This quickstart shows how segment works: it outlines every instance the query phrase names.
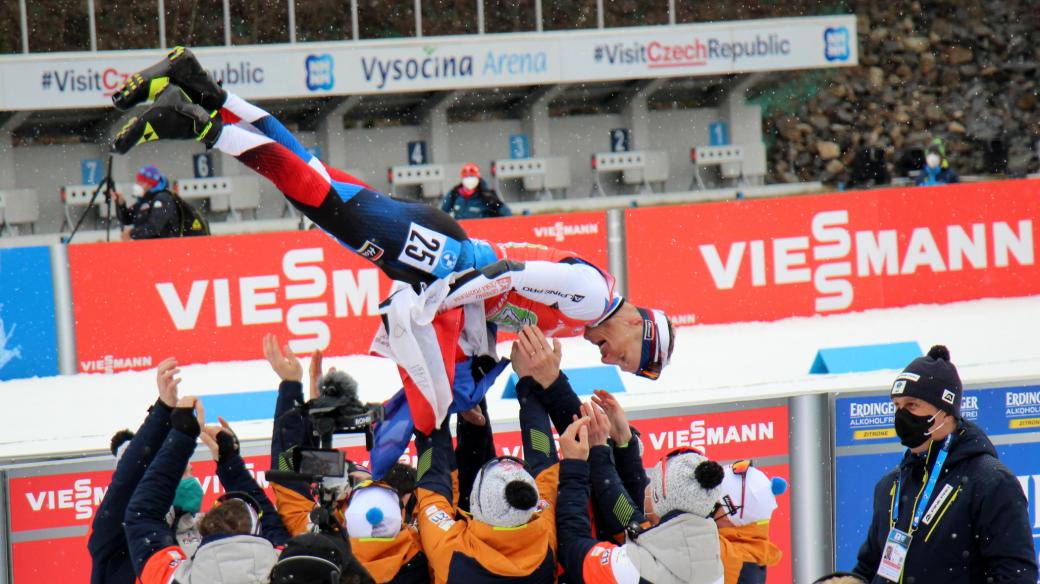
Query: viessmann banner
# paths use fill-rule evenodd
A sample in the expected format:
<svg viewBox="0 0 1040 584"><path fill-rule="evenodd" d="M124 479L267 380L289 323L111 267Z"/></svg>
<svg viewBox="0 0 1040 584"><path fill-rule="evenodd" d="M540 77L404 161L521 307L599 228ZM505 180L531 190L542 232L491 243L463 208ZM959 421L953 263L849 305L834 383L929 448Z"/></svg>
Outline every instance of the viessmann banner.
<svg viewBox="0 0 1040 584"><path fill-rule="evenodd" d="M1040 180L1020 180L923 188L887 189L826 195L629 210L626 218L629 294L636 301L667 310L679 324L757 321L922 304L947 303L991 297L1029 296L1040 293L1037 222L1040 212Z"/></svg>
<svg viewBox="0 0 1040 584"><path fill-rule="evenodd" d="M195 52L205 67L230 90L250 99L420 91L723 74L858 65L855 16L831 16L584 31L451 37L223 48L200 48ZM163 55L161 50L0 57L0 110L25 110L110 106L109 97L128 75L147 66Z"/></svg>
<svg viewBox="0 0 1040 584"><path fill-rule="evenodd" d="M390 282L378 269L318 230L310 231L75 245L68 248L75 320L78 371L88 373L152 368L167 356L176 356L182 364L254 359L263 334L275 333L301 355L319 349L333 355L366 354L379 323L378 304L389 294ZM596 264L606 267L606 226L605 213L584 213L561 216L516 217L465 222L465 228L475 237L498 241L517 241L570 250Z"/></svg>
<svg viewBox="0 0 1040 584"><path fill-rule="evenodd" d="M109 458L89 463L60 464L10 471L7 487L12 556L11 569L14 584L45 582L85 583L89 581L90 562L86 546L88 529L110 482L114 461ZM696 446L705 450L709 457L725 461L746 457L784 459L788 454L788 407L782 405L721 412L699 413L635 420L631 423L642 431L644 446L644 464L650 468L665 454L680 446ZM780 497L771 522L771 538L786 554L781 564L769 570L769 584L791 582L790 543L790 501L787 495ZM192 462L193 473L200 481L204 490L203 509L208 509L223 491L211 459ZM495 433L495 445L500 454L522 456L522 444L519 431ZM263 472L270 467L268 454L245 455L246 466L262 487L270 489ZM368 455L363 446L351 446L344 449L351 460L368 465ZM760 467L769 475L789 479L789 464L782 463ZM416 464L414 448L412 444L402 457ZM251 448L249 454L264 450Z"/></svg>

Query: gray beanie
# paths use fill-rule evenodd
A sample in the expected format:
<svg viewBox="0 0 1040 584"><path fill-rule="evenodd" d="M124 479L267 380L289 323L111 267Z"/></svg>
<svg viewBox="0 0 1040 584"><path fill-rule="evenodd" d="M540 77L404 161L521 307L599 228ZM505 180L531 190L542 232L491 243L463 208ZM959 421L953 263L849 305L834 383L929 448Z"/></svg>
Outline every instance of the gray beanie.
<svg viewBox="0 0 1040 584"><path fill-rule="evenodd" d="M477 520L496 527L516 527L527 523L537 509L539 497L535 480L521 463L511 458L498 458L490 461L481 468L474 480L470 501L472 515Z"/></svg>
<svg viewBox="0 0 1040 584"><path fill-rule="evenodd" d="M715 462L693 452L687 452L664 458L650 470L650 486L652 497L653 511L657 516L662 517L674 510L693 514L699 517L706 517L711 514L722 493L723 468Z"/></svg>

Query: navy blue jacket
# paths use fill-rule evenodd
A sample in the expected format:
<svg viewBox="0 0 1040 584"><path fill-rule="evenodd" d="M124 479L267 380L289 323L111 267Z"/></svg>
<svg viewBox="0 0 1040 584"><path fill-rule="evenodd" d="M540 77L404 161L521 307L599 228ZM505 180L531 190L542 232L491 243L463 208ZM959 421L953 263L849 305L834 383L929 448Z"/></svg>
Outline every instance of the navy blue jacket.
<svg viewBox="0 0 1040 584"><path fill-rule="evenodd" d="M498 196L494 190L490 189L485 181L481 179L480 184L468 198L462 194L463 188L461 184L458 185L445 195L441 203L441 210L451 215L456 219L473 219L512 216L511 210Z"/></svg>
<svg viewBox="0 0 1040 584"><path fill-rule="evenodd" d="M1005 583L1036 584L1038 576L1027 501L1017 478L998 459L993 445L980 428L968 421L962 421L955 433L947 458L921 523L912 538L904 570L904 582L940 582L944 584ZM930 471L942 444L933 443L928 452L919 454L907 453L899 465L882 477L875 487L873 517L868 534L858 553L858 561L853 571L874 584L887 584L887 580L876 575L891 523L891 511L897 480L900 486L899 516L893 519L897 528L907 532L913 513L914 502L924 483L926 469Z"/></svg>
<svg viewBox="0 0 1040 584"><path fill-rule="evenodd" d="M151 556L164 549L178 545L165 517L174 499L179 482L196 446L196 437L185 434L179 430L171 429L157 454L134 491L124 515L125 535L135 573L140 574ZM267 539L275 546L282 546L288 541L289 537L278 513L265 494L248 471L240 455L236 454L218 462L217 475L226 491L246 491L260 504L263 514L261 518L262 536Z"/></svg>
<svg viewBox="0 0 1040 584"><path fill-rule="evenodd" d="M114 471L110 484L93 520L87 546L92 562L90 583L95 584L132 584L135 579L123 526L123 519L131 496L170 430L170 415L173 410L158 399L124 452Z"/></svg>

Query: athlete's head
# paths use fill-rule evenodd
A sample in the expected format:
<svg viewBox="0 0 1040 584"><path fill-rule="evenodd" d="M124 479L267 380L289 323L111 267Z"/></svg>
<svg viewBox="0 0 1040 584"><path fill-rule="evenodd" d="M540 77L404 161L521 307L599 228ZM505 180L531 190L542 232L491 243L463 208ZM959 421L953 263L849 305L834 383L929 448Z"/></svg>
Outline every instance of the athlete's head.
<svg viewBox="0 0 1040 584"><path fill-rule="evenodd" d="M587 328L584 337L600 347L601 361L606 364L615 364L625 371L655 380L668 363L674 349L674 327L663 311L652 309L645 309L622 300L620 306L602 323L594 327Z"/></svg>

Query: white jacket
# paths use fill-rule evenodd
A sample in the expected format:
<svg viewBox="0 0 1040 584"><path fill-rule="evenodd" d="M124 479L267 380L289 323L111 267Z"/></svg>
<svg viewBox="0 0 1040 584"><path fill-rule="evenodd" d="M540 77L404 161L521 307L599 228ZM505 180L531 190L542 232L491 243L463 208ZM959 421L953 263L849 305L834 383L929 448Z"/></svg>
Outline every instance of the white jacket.
<svg viewBox="0 0 1040 584"><path fill-rule="evenodd" d="M712 584L723 580L723 566L721 560L719 537L715 521L685 513L680 513L645 531L634 540L630 540L623 546L630 560L636 568L641 578L655 584Z"/></svg>

